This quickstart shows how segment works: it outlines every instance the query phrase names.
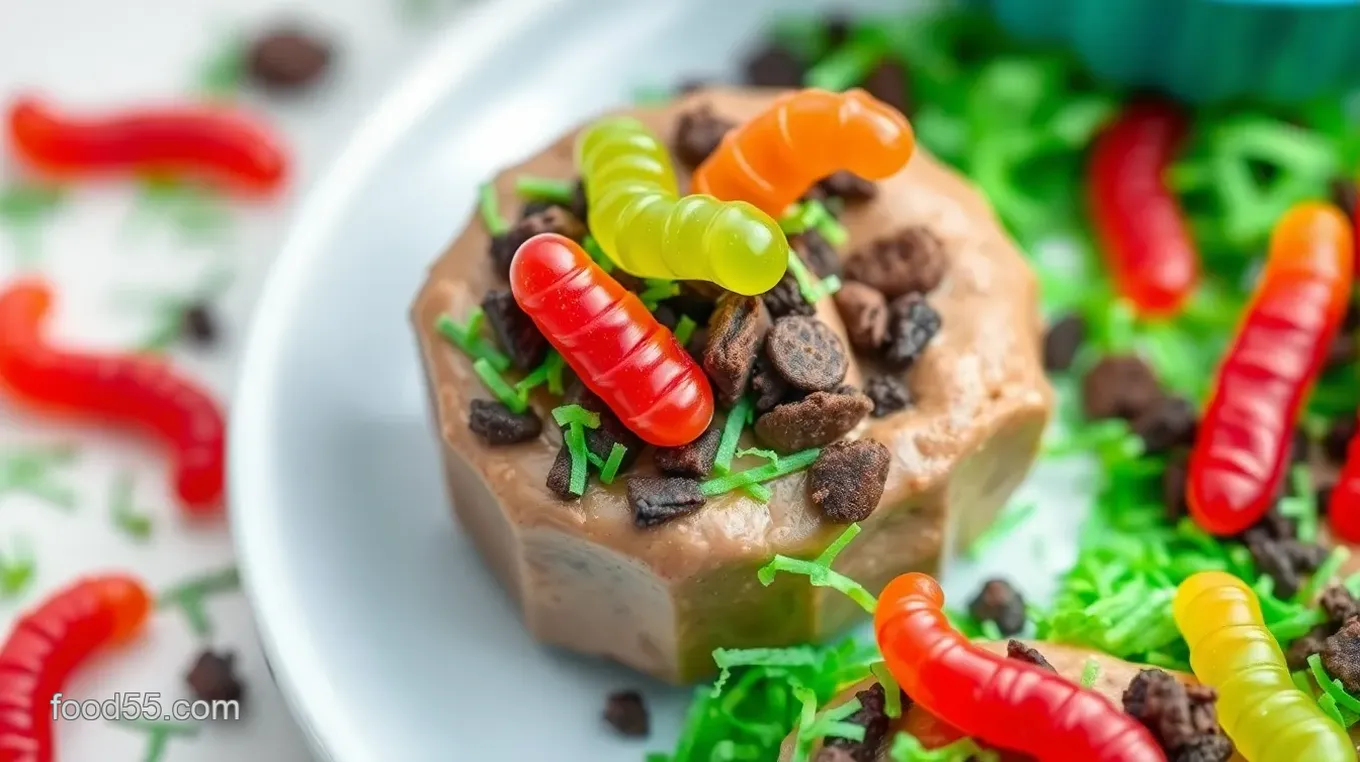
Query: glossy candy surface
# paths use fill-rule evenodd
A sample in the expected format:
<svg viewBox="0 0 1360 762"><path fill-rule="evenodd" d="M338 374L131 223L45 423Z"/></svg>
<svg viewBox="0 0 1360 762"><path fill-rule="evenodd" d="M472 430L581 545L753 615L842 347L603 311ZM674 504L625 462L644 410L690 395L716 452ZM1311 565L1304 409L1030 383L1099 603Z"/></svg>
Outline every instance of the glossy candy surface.
<svg viewBox="0 0 1360 762"><path fill-rule="evenodd" d="M713 416L713 392L703 372L669 330L662 326L637 298L595 264L576 242L556 234L541 234L528 239L517 251L511 263L510 282L515 300L583 382L608 405L626 426L647 442L661 447L687 444L702 434Z"/></svg>
<svg viewBox="0 0 1360 762"><path fill-rule="evenodd" d="M1153 101L1130 106L1095 142L1089 169L1089 199L1100 247L1119 293L1131 301L1140 315L1173 315L1192 292L1198 279L1199 257L1178 201L1166 183L1165 174L1188 127L1188 118L1174 107Z"/></svg>
<svg viewBox="0 0 1360 762"><path fill-rule="evenodd" d="M1287 465L1299 409L1322 367L1346 307L1352 283L1352 237L1346 219L1333 206L1307 202L1291 209L1276 225L1264 271L1234 339L1219 368L1216 384L1198 430L1190 457L1187 495L1191 516L1200 527L1216 535L1231 535L1245 530L1261 518L1272 504Z"/></svg>
<svg viewBox="0 0 1360 762"><path fill-rule="evenodd" d="M637 277L710 281L739 294L754 295L767 291L779 282L787 267L789 249L785 235L773 219L743 201L723 202L709 196L696 195L679 198L675 176L667 147L638 120L628 117L610 117L598 120L583 130L576 143L576 160L587 191L590 230L603 251L622 269Z"/></svg>
<svg viewBox="0 0 1360 762"><path fill-rule="evenodd" d="M1030 664L999 656L978 648L951 626L943 610L943 593L934 579L922 573L908 573L891 581L880 596L874 618L877 641L889 670L909 696L934 716L970 736L1002 748L1022 751L1044 762L1165 762L1165 755L1145 727L1097 693L1082 688L1057 675Z"/></svg>
<svg viewBox="0 0 1360 762"><path fill-rule="evenodd" d="M1283 653L1264 623L1256 594L1237 578L1217 570L1193 574L1179 585L1173 603L1174 619L1190 650L1190 662L1198 680L1218 690L1217 712L1220 723L1237 750L1249 762L1295 762L1302 759L1323 762L1354 762L1356 751L1345 730L1324 715L1314 698L1299 690L1291 679Z"/></svg>
<svg viewBox="0 0 1360 762"><path fill-rule="evenodd" d="M94 423L115 423L150 431L164 441L173 452L173 487L187 510L192 513L212 513L222 508L225 431L224 418L210 394L176 374L166 363L151 357L82 353L60 349L47 343L43 330L53 297L48 286L40 280L29 279L13 282L0 293L0 390L7 391L10 397L40 410L77 416Z"/></svg>
<svg viewBox="0 0 1360 762"><path fill-rule="evenodd" d="M223 107L193 105L136 109L89 117L69 116L30 96L12 103L8 116L9 139L21 158L35 168L61 178L114 173L205 177L248 193L269 193L281 187L287 174L287 157L277 138L263 125L234 110Z"/></svg>
<svg viewBox="0 0 1360 762"><path fill-rule="evenodd" d="M694 172L693 191L722 199L748 201L771 216L779 216L817 181L843 169L870 180L884 179L904 168L914 151L914 135L904 115L860 89L839 93L809 88L778 98L766 111L728 132L716 150Z"/></svg>
<svg viewBox="0 0 1360 762"><path fill-rule="evenodd" d="M131 639L142 628L152 608L152 595L136 580L119 574L84 579L47 599L40 607L18 620L0 651L0 762L51 762L54 758L52 697L61 691L70 673L100 647L120 645Z"/></svg>

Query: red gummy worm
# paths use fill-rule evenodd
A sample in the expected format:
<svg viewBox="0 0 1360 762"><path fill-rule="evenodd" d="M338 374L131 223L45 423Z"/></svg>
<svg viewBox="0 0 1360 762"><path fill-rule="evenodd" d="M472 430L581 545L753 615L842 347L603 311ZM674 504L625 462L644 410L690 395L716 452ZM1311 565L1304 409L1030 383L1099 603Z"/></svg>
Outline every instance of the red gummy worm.
<svg viewBox="0 0 1360 762"><path fill-rule="evenodd" d="M39 279L16 281L0 292L0 383L13 397L36 408L62 414L71 414L101 423L111 422L143 427L158 435L174 450L174 488L187 509L196 515L215 511L222 506L225 427L219 408L207 392L175 374L167 364L150 357L86 354L59 349L48 344L41 331L52 302L51 289Z"/></svg>
<svg viewBox="0 0 1360 762"><path fill-rule="evenodd" d="M906 693L927 711L965 734L1002 748L1026 752L1041 762L1165 762L1165 755L1146 728L1096 692L1079 687L1060 676L1027 663L1001 657L977 647L951 627L943 610L944 595L935 580L922 573L907 573L891 581L880 596L875 615L876 639L889 669Z"/></svg>
<svg viewBox="0 0 1360 762"><path fill-rule="evenodd" d="M517 250L511 263L510 282L514 298L584 383L638 436L656 446L679 446L695 440L709 424L714 410L713 392L702 371L671 333L655 319L638 298L597 266L576 242L556 234L540 234L529 239Z"/></svg>
<svg viewBox="0 0 1360 762"><path fill-rule="evenodd" d="M1326 508L1332 533L1336 537L1348 543L1360 543L1360 436L1353 436L1348 446L1346 461L1339 474L1337 483L1332 491Z"/></svg>
<svg viewBox="0 0 1360 762"><path fill-rule="evenodd" d="M1231 345L1220 366L1216 383L1190 453L1187 498L1191 515L1200 528L1217 535L1235 535L1256 523L1274 502L1277 487L1284 476L1299 410L1311 385L1322 368L1350 296L1354 255L1349 223L1339 211L1327 204L1303 203L1287 211L1273 231L1269 255L1256 290Z"/></svg>
<svg viewBox="0 0 1360 762"><path fill-rule="evenodd" d="M1199 256L1178 201L1165 182L1165 174L1188 127L1188 118L1173 106L1155 101L1133 104L1096 139L1089 167L1089 201L1100 246L1120 294L1132 301L1139 315L1165 315L1175 313L1194 289L1198 278Z"/></svg>
<svg viewBox="0 0 1360 762"><path fill-rule="evenodd" d="M287 174L287 154L277 138L262 124L240 112L221 106L190 105L129 110L101 116L79 118L61 113L34 97L24 97L12 103L8 117L10 141L23 159L41 171L58 176L82 176L107 173L136 173L204 176L250 193L268 194L281 186Z"/></svg>
<svg viewBox="0 0 1360 762"><path fill-rule="evenodd" d="M46 600L39 608L20 619L0 650L0 762L50 762L54 759L52 723L53 700L72 671L100 647L120 645L131 639L142 627L152 607L152 597L140 582L124 575L108 575L81 580Z"/></svg>

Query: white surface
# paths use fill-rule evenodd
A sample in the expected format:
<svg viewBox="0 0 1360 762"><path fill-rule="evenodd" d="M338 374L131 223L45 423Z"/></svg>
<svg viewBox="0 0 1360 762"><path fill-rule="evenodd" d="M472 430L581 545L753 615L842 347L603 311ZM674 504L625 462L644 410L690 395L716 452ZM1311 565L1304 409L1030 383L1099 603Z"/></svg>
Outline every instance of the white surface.
<svg viewBox="0 0 1360 762"><path fill-rule="evenodd" d="M567 13L561 0L525 0L471 17L383 103L301 214L257 315L233 426L232 475L235 526L244 572L281 685L314 738L335 761L480 759L639 762L643 748L668 748L689 691L663 689L617 668L536 647L449 514L441 486L441 472L406 311L430 261L467 217L477 184L499 166L534 151L571 122L624 99L635 85L720 68L774 1L686 0L682 3L595 2ZM642 685L654 708L654 739L646 744L618 741L599 722L603 696L612 689ZM1076 515L1043 515L1008 543L1015 554L990 559L991 568L1023 569L1039 584L1069 560L1058 549L1034 558L1037 529L1072 535ZM961 566L950 585L955 595L972 587L982 569ZM1072 501L1049 501L1063 511Z"/></svg>
<svg viewBox="0 0 1360 762"><path fill-rule="evenodd" d="M424 46L445 10L423 23L412 22L394 0L0 0L0 97L37 88L63 103L92 106L177 97L188 92L199 64L222 45L227 33L283 17L311 21L335 37L342 50L331 86L303 102L282 104L252 97L247 103L265 111L290 139L301 170L292 192L277 205L240 210L226 246L189 246L161 227L130 235L126 225L133 195L126 185L111 183L77 190L45 232L43 269L60 287L56 328L62 339L83 345L123 347L148 330L147 314L121 305L119 294L129 286L174 292L190 288L203 273L225 264L237 277L219 305L226 334L224 345L210 352L176 351L175 358L185 370L225 396L231 394L246 319L276 248L291 202L404 63ZM81 573L103 569L132 569L158 590L191 574L223 568L233 560L226 523L190 528L180 522L165 484L159 453L141 440L87 427L53 427L0 403L0 449L57 440L77 442L82 455L68 472L81 497L78 510L69 516L25 497L0 494L0 552L8 552L18 537L30 541L38 560L38 579L19 601L0 601L0 631L6 631L20 611ZM240 652L241 669L249 689L247 716L241 723L205 727L197 739L172 741L165 762L302 762L311 759L266 672L245 598L236 592L215 599L209 610L217 626L216 643ZM181 677L200 647L177 612L158 613L144 641L82 669L65 693L78 698L104 697L115 691L161 691L167 700L185 695ZM62 723L57 758L66 762L121 762L142 759L146 737L105 722ZM138 505L153 512L157 529L151 542L140 546L115 531L107 515L106 496L116 470L136 469ZM0 230L0 277L9 277L16 265L11 237ZM10 168L0 166L0 182L14 176Z"/></svg>

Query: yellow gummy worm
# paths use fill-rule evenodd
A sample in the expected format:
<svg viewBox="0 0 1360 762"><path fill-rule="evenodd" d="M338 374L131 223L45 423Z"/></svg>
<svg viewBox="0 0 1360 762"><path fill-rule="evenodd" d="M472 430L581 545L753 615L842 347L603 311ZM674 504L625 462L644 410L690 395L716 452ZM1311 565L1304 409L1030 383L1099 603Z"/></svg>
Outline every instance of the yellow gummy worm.
<svg viewBox="0 0 1360 762"><path fill-rule="evenodd" d="M623 270L638 277L710 281L741 295L758 295L775 286L786 272L789 249L784 233L770 217L745 201L725 202L704 194L678 198L677 184L667 148L639 121L630 117L605 117L583 129L576 142L576 161L586 187L589 229L602 250Z"/></svg>
<svg viewBox="0 0 1360 762"><path fill-rule="evenodd" d="M1239 753L1249 762L1298 762L1305 759L1320 762L1356 762L1356 751L1345 730L1323 713L1313 697L1297 688L1290 677L1283 654L1273 635L1266 629L1256 594L1240 580L1224 572L1210 571L1193 574L1179 585L1173 603L1173 614L1179 630L1189 645L1191 666L1198 680L1218 690L1218 719Z"/></svg>

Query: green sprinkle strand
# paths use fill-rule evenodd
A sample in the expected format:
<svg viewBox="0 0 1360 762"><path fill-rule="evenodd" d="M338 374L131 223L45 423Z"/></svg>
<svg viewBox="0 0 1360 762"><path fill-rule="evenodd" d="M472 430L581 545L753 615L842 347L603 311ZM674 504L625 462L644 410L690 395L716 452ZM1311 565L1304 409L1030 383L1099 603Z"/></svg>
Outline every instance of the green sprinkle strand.
<svg viewBox="0 0 1360 762"><path fill-rule="evenodd" d="M195 90L202 95L209 98L230 98L239 92L244 82L246 73L246 44L238 35L231 35L219 45L205 61L196 77Z"/></svg>
<svg viewBox="0 0 1360 762"><path fill-rule="evenodd" d="M822 284L808 269L796 252L791 248L788 255L788 269L794 276L803 299L809 304L816 305L824 295Z"/></svg>
<svg viewBox="0 0 1360 762"><path fill-rule="evenodd" d="M679 294L679 285L674 281L663 279L646 279L644 282L647 287L639 296L640 300L649 311L654 311L660 302L673 297Z"/></svg>
<svg viewBox="0 0 1360 762"><path fill-rule="evenodd" d="M451 344L462 351L474 360L482 359L488 362L495 371L506 372L511 366L510 358L488 343L482 335L486 317L481 307L475 307L469 313L467 321L460 325L447 315L442 313L436 320L435 329Z"/></svg>
<svg viewBox="0 0 1360 762"><path fill-rule="evenodd" d="M610 453L601 470L600 475L601 481L606 484L612 484L616 476L621 463L627 452L627 448L620 443L616 442L612 445Z"/></svg>
<svg viewBox="0 0 1360 762"><path fill-rule="evenodd" d="M674 335L678 343L682 346L687 346L697 327L696 322L687 315L682 315L677 322Z"/></svg>
<svg viewBox="0 0 1360 762"><path fill-rule="evenodd" d="M483 223L490 235L494 237L506 233L510 227L509 222L502 216L499 206L496 189L493 183L487 182L479 186L478 196L479 200L479 213Z"/></svg>
<svg viewBox="0 0 1360 762"><path fill-rule="evenodd" d="M75 510L77 501L76 491L60 480L56 472L70 465L79 453L70 443L17 449L0 454L0 497L9 494L23 494L68 512Z"/></svg>
<svg viewBox="0 0 1360 762"><path fill-rule="evenodd" d="M486 358L477 358L472 365L475 372L494 397L514 413L524 413L528 408L527 401L515 391Z"/></svg>
<svg viewBox="0 0 1360 762"><path fill-rule="evenodd" d="M110 514L114 527L136 541L143 542L149 539L153 532L153 521L147 513L139 510L134 506L135 476L129 471L123 471L116 476L111 487L108 501Z"/></svg>
<svg viewBox="0 0 1360 762"><path fill-rule="evenodd" d="M551 203L566 207L570 206L574 199L575 191L573 182L527 175L522 175L516 178L515 185L516 193L523 198Z"/></svg>
<svg viewBox="0 0 1360 762"><path fill-rule="evenodd" d="M897 734L889 751L889 759L893 762L999 762L999 757L995 751L981 749L975 741L969 738L959 739L943 747L935 749L926 749L917 738L904 731Z"/></svg>
<svg viewBox="0 0 1360 762"><path fill-rule="evenodd" d="M0 599L11 600L19 597L26 591L34 579L36 571L36 564L30 544L25 538L20 537L13 540L11 552L0 554Z"/></svg>
<svg viewBox="0 0 1360 762"><path fill-rule="evenodd" d="M886 40L880 35L860 35L833 51L822 60L807 71L804 81L808 86L835 91L845 90L862 81L879 63L886 54Z"/></svg>
<svg viewBox="0 0 1360 762"><path fill-rule="evenodd" d="M883 688L885 699L885 713L890 718L898 718L902 715L901 694L900 686L884 662L878 662L870 667L871 674L875 677Z"/></svg>
<svg viewBox="0 0 1360 762"><path fill-rule="evenodd" d="M611 258L605 254L593 236L587 235L582 244L582 247L597 265L606 273L612 273L614 269L614 264Z"/></svg>
<svg viewBox="0 0 1360 762"><path fill-rule="evenodd" d="M1081 687L1089 689L1094 687L1101 673L1101 668L1099 663L1092 657L1088 657L1084 664L1079 683Z"/></svg>
<svg viewBox="0 0 1360 762"><path fill-rule="evenodd" d="M758 571L758 578L765 587L772 584L778 572L807 576L811 585L818 587L829 587L845 594L870 614L874 612L877 602L874 596L860 584L834 571L830 567L835 557L859 532L858 524L852 524L823 554L813 561L808 561L777 555L766 565Z"/></svg>
<svg viewBox="0 0 1360 762"><path fill-rule="evenodd" d="M760 483L800 471L812 465L821 452L820 448L812 448L781 458L778 464L773 463L710 479L701 483L701 491L706 495L712 497L746 485Z"/></svg>
<svg viewBox="0 0 1360 762"><path fill-rule="evenodd" d="M210 597L220 594L239 590L240 586L239 572L235 566L227 568L190 578L161 593L157 600L158 607L177 607L183 612L192 632L201 639L209 640L215 630L207 613L205 603Z"/></svg>
<svg viewBox="0 0 1360 762"><path fill-rule="evenodd" d="M553 409L552 415L557 424L566 428L564 440L571 458L571 469L569 487L571 493L579 496L584 493L587 480L590 455L585 437L585 430L599 428L600 418L598 414L576 404L569 404ZM615 456L611 449L610 458ZM621 462L622 453L618 457ZM617 463L613 470L617 471Z"/></svg>
<svg viewBox="0 0 1360 762"><path fill-rule="evenodd" d="M715 454L714 472L720 475L724 475L730 472L732 458L736 452L743 427L750 421L754 408L753 400L748 397L742 397L730 410L727 415L718 448Z"/></svg>

